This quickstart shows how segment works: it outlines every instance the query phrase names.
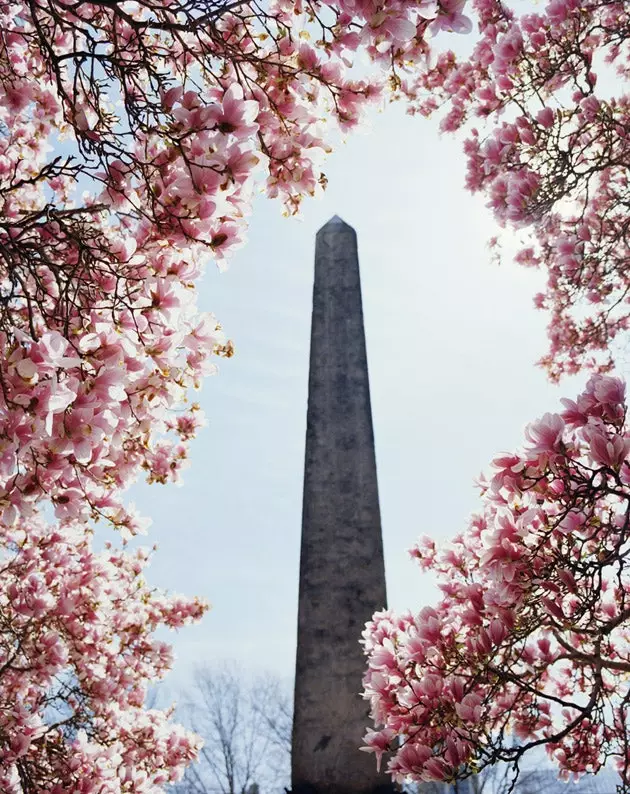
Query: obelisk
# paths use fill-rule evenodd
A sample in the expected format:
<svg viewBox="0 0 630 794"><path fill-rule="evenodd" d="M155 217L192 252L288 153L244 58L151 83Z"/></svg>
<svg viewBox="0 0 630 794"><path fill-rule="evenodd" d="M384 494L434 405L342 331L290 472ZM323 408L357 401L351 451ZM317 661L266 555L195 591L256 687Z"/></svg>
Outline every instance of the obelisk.
<svg viewBox="0 0 630 794"><path fill-rule="evenodd" d="M336 215L318 232L316 240L305 461L292 758L292 794L367 794L388 783L388 777L377 775L374 756L359 750L369 719L367 702L360 697L366 660L359 642L364 623L386 605L383 551L356 232Z"/></svg>

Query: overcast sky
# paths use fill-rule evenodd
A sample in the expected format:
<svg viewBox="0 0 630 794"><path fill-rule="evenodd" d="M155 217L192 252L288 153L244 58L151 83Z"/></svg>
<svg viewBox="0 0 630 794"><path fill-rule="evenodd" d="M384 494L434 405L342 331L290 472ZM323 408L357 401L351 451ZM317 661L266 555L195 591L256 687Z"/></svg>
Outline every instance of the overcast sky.
<svg viewBox="0 0 630 794"><path fill-rule="evenodd" d="M207 380L200 399L210 421L194 444L184 487L139 486L130 494L142 512L153 517L150 539L160 545L148 575L153 584L206 597L214 606L201 624L172 636L178 661L167 686L175 691L184 684L194 663L234 659L247 668L292 676L295 652L302 485L315 231L336 213L355 228L358 236L389 601L395 609L418 609L435 599L434 585L411 564L406 551L420 533L446 539L462 528L479 502L473 480L497 452L519 445L525 424L548 410L556 410L560 395L574 396L581 382L567 381L558 390L533 363L546 351L545 316L533 309L532 296L542 284L541 275L491 261L487 240L497 231L482 201L464 191L464 161L458 141L438 136L434 123L406 116L398 105L375 117L370 133L353 136L330 156L326 169L330 184L322 200L305 203L301 220L282 218L279 204L260 198L255 205L248 242L225 273L209 270L200 288L202 308L214 311L235 343L237 356L221 363L220 374Z"/></svg>

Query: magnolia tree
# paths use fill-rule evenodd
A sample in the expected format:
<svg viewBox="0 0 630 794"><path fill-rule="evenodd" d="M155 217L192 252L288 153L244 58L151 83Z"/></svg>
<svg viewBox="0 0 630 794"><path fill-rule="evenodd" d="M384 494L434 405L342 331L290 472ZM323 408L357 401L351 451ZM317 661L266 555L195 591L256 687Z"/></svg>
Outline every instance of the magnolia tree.
<svg viewBox="0 0 630 794"><path fill-rule="evenodd" d="M494 459L491 478L483 483L483 510L448 548L438 553L433 542L424 537L412 552L423 570L435 571L443 595L440 602L415 614L379 613L367 627L364 642L370 659L364 685L379 729L368 733L366 745L380 757L386 750L393 752L388 767L396 780L450 780L477 772L497 762L511 762L516 774L523 755L543 745L564 778L597 772L610 760L623 778L623 791L630 791L630 609L628 557L630 553L630 435L626 422L625 387L619 379L596 375L576 401L564 400L564 409L527 426L524 450Z"/></svg>
<svg viewBox="0 0 630 794"><path fill-rule="evenodd" d="M0 789L8 794L111 794L155 792L178 778L197 749L196 738L171 724L168 712L142 708L147 683L169 669L169 650L152 636L157 626L177 627L202 615L205 606L194 599L168 597L149 588L142 576L148 554L111 547L97 553L92 546L93 523L117 528L124 539L144 530L144 522L122 499L122 492L140 475L157 484L177 480L202 415L189 394L214 367L213 358L233 352L215 318L197 312L194 285L207 259L222 262L243 239L252 193L258 184L295 212L301 199L326 183L318 165L333 124L346 131L358 124L363 106L378 99L387 84L423 113L447 103L446 128L455 128L468 117L518 108L519 117L468 143L472 189L488 189L501 220L534 225L537 246L520 258L550 267L551 283L543 302L555 313L552 374L576 367L624 325L623 263L625 255L624 102L597 98L591 63L596 54L623 60L628 20L622 3L553 1L538 16L518 21L492 0L422 0L220 2L180 0L26 0L0 3L0 559ZM461 64L439 49L447 31L470 32L473 26L464 9L481 22L481 36L472 57ZM594 308L578 322L570 312L584 293ZM583 202L576 212L562 200L575 197Z"/></svg>
<svg viewBox="0 0 630 794"><path fill-rule="evenodd" d="M546 270L547 288L534 299L537 306L552 313L549 327L550 351L541 361L553 379L587 366L604 371L611 368L610 340L628 328L630 305L628 292L630 115L627 81L630 70L630 5L622 0L550 0L534 4L495 0L471 0L468 10L479 28L471 54L459 60L453 52L432 48L425 63L396 73L398 91L411 101L411 110L426 115L442 110L441 128L446 131L468 130L465 148L468 163L467 186L472 192L483 192L499 224L526 232L525 243L515 258L522 264ZM485 119L480 131L473 125Z"/></svg>
<svg viewBox="0 0 630 794"><path fill-rule="evenodd" d="M352 60L359 50L375 65L363 74L384 73L425 58L424 33L462 26L461 0L364 2L249 2L20 0L0 3L0 561L0 790L9 794L153 794L180 777L199 747L196 737L171 723L169 711L143 708L147 683L161 677L170 665L170 650L153 636L158 627L176 628L200 617L206 606L194 599L167 596L148 587L142 575L149 554L112 546L96 552L92 542L93 524L115 527L125 540L144 530L144 522L122 499L123 490L140 475L157 484L177 480L202 415L189 394L214 367L213 357L232 353L215 318L196 311L195 283L207 259L221 262L242 241L254 186L261 185L291 210L326 181L316 163L328 146L324 119L346 131L357 124L362 106L378 97L383 82L353 73Z"/></svg>

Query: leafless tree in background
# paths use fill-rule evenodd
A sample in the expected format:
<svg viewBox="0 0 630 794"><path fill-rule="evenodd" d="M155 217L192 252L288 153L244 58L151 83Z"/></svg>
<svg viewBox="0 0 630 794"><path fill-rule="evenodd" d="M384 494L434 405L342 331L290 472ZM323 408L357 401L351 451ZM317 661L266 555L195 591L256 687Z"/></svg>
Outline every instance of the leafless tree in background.
<svg viewBox="0 0 630 794"><path fill-rule="evenodd" d="M252 709L261 721L272 745L286 761L287 769L290 765L290 758L292 746L292 736L293 706L291 698L287 695L286 688L279 680L270 676L266 676L257 680L256 694L252 699Z"/></svg>
<svg viewBox="0 0 630 794"><path fill-rule="evenodd" d="M184 707L179 714L179 719L203 737L205 744L201 751L199 762L189 768L182 782L173 787L174 794L271 794L288 785L290 763L292 709L291 702L280 680L267 675L252 679L236 666L227 664L221 667L200 667L195 673L194 682Z"/></svg>
<svg viewBox="0 0 630 794"><path fill-rule="evenodd" d="M498 765L484 769L483 773L459 784L458 789L449 784L434 782L405 786L404 790L409 794L614 794L619 778L612 773L604 772L596 776L585 776L576 783L559 780L556 771L543 765L539 768L522 770L514 786L512 772L509 766Z"/></svg>

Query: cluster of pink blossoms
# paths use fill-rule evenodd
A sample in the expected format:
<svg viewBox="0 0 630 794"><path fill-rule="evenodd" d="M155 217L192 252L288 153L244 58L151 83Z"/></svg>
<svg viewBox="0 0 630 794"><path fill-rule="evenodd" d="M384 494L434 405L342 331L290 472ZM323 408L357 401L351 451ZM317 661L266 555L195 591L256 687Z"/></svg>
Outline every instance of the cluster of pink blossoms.
<svg viewBox="0 0 630 794"><path fill-rule="evenodd" d="M141 576L149 555L144 550L128 553L108 547L98 554L91 549L90 533L82 527L63 524L55 528L33 517L19 528L2 528L3 565L0 598L0 790L9 794L33 791L49 794L121 794L125 792L155 792L161 785L177 780L198 751L199 739L170 721L170 712L144 709L147 682L158 680L168 670L172 661L170 647L152 636L158 627L176 628L199 617L206 607L195 600L164 596L149 588Z"/></svg>
<svg viewBox="0 0 630 794"><path fill-rule="evenodd" d="M630 703L630 576L626 562L630 551L630 431L626 424L625 386L621 380L596 374L576 401L565 400L561 413L547 414L527 428L524 450L495 458L491 476L482 482L484 505L467 530L440 552L429 538L423 538L411 552L423 569L435 572L443 596L436 606L400 615L388 611L376 614L363 635L369 664L364 683L377 729L368 732L365 748L378 754L391 753L388 768L395 780L454 780L501 761L517 765L524 754L542 745L563 777L596 772L611 759L622 777L624 790L630 790L630 752L627 741Z"/></svg>
<svg viewBox="0 0 630 794"><path fill-rule="evenodd" d="M527 236L516 260L524 265L544 268L547 274L546 290L535 297L535 305L550 312L550 351L541 361L554 379L585 366L605 371L612 365L610 341L629 326L628 276L628 179L630 108L627 82L630 71L630 6L622 0L547 0L535 7L497 0L470 0L467 9L479 30L471 56L460 59L452 52L432 48L424 64L415 64L401 75L400 90L411 102L411 111L428 115L440 109L443 131L468 130L470 136L464 145L468 161L467 188L483 192L497 220Z"/></svg>

